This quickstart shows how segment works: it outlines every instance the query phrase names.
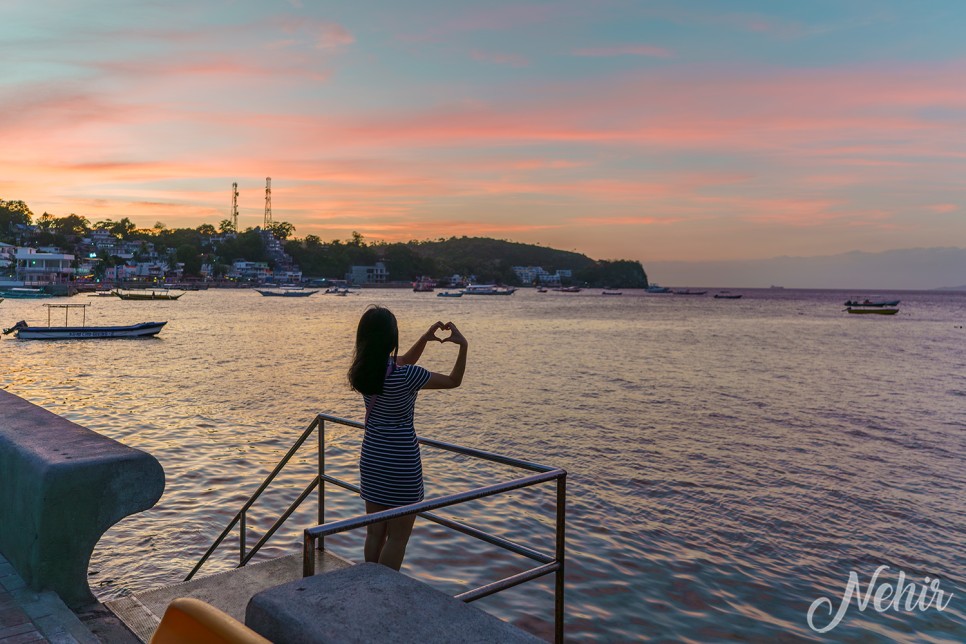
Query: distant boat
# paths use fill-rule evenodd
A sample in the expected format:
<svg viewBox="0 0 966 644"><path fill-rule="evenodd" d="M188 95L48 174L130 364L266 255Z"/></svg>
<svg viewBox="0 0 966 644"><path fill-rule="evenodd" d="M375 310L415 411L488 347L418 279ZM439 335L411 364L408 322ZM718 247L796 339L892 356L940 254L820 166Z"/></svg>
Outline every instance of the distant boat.
<svg viewBox="0 0 966 644"><path fill-rule="evenodd" d="M512 287L505 287L493 285L467 285L461 292L466 295L512 295L516 289Z"/></svg>
<svg viewBox="0 0 966 644"><path fill-rule="evenodd" d="M647 293L658 294L670 293L671 289L668 287L662 287L655 283L651 283L646 290Z"/></svg>
<svg viewBox="0 0 966 644"><path fill-rule="evenodd" d="M284 288L280 289L275 289L271 290L267 289L254 289L263 296L278 297L306 297L312 295L318 291L316 290L297 289L289 288Z"/></svg>
<svg viewBox="0 0 966 644"><path fill-rule="evenodd" d="M680 290L673 290L672 293L676 295L703 295L707 293L707 291L694 291L687 289L682 289Z"/></svg>
<svg viewBox="0 0 966 644"><path fill-rule="evenodd" d="M544 287L539 287L535 290L539 293L544 293L548 292L548 289Z"/></svg>
<svg viewBox="0 0 966 644"><path fill-rule="evenodd" d="M462 297L463 293L461 292L457 292L446 291L437 293L437 297L450 297L457 298Z"/></svg>
<svg viewBox="0 0 966 644"><path fill-rule="evenodd" d="M325 290L324 294L336 295L340 296L344 296L348 295L350 291L347 287L339 287L331 287Z"/></svg>
<svg viewBox="0 0 966 644"><path fill-rule="evenodd" d="M571 293L577 293L583 290L579 287L575 286L569 286L563 287L553 289L560 292Z"/></svg>
<svg viewBox="0 0 966 644"><path fill-rule="evenodd" d="M111 326L86 326L86 307L91 304L44 304L48 309L48 326L30 326L26 321L19 321L12 327L3 330L4 335L14 333L18 339L27 340L85 339L121 338L144 337L157 335L168 322L145 322L133 325ZM83 324L79 326L66 326L66 317L72 309L81 309L84 313ZM51 310L56 308L65 310L65 326L51 326L50 321Z"/></svg>
<svg viewBox="0 0 966 644"><path fill-rule="evenodd" d="M622 295L622 291L612 290L605 290L600 294L609 296L612 295L618 295L616 296Z"/></svg>
<svg viewBox="0 0 966 644"><path fill-rule="evenodd" d="M845 306L866 307L882 307L897 306L901 300L877 301L873 301L866 299L862 301L854 300L849 300L844 303Z"/></svg>
<svg viewBox="0 0 966 644"><path fill-rule="evenodd" d="M172 294L166 290L153 290L143 289L145 290L125 291L117 290L113 291L114 295L123 300L176 300L181 297L184 293Z"/></svg>
<svg viewBox="0 0 966 644"><path fill-rule="evenodd" d="M740 299L742 296L742 294L733 294L726 292L722 292L714 295L713 297L716 299Z"/></svg>
<svg viewBox="0 0 966 644"><path fill-rule="evenodd" d="M897 313L899 309L893 308L856 308L850 307L846 309L849 314L869 314L892 315Z"/></svg>
<svg viewBox="0 0 966 644"><path fill-rule="evenodd" d="M435 280L424 276L418 278L413 283L413 292L431 292L435 290Z"/></svg>

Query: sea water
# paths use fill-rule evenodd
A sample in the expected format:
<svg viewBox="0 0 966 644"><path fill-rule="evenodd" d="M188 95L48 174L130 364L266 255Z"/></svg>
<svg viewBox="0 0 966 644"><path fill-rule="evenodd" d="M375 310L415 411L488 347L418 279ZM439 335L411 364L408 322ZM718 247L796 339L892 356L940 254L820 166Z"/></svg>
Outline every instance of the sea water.
<svg viewBox="0 0 966 644"><path fill-rule="evenodd" d="M870 293L766 289L740 291L740 300L634 293L605 297L592 288L573 294L524 289L509 297L436 298L433 293L369 289L346 297L265 298L250 290L192 292L171 303L92 299L87 324L122 324L166 320L168 324L157 339L49 342L0 340L1 386L75 422L157 456L166 471L166 492L155 508L117 524L99 543L90 566L91 584L101 600L180 581L318 412L362 420L363 404L345 378L358 317L372 302L389 306L399 319L403 352L433 321L454 321L470 342L465 382L458 390L421 392L416 409L417 432L425 436L567 469L566 633L574 641L961 641L966 638L966 503L966 293ZM453 595L523 570L534 562L418 520L403 570ZM441 511L502 536L552 553L554 493L550 485ZM476 605L543 637L553 636L553 575L479 601ZM427 499L519 476L519 472L424 448ZM316 456L307 448L249 514L250 546L311 480ZM326 472L355 483L361 434L350 427L330 426L327 431ZM310 501L258 556L299 553L301 530L316 522ZM848 298L869 296L902 299L897 316L848 315L841 304ZM46 313L36 300L0 303L0 323L46 323ZM890 603L901 577L917 591L935 586L944 594L945 609L902 601ZM358 497L330 485L326 499L327 520L350 517L363 510ZM430 344L420 363L447 373L457 352L454 344ZM330 537L328 547L352 559L361 559L361 533ZM237 529L201 574L236 565ZM847 597L845 611L832 630L826 628Z"/></svg>

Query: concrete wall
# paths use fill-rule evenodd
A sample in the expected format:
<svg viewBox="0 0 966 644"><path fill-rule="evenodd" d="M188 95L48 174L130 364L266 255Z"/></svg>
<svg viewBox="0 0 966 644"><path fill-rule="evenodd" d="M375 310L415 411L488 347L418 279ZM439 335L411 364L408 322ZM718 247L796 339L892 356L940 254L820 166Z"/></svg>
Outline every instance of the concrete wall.
<svg viewBox="0 0 966 644"><path fill-rule="evenodd" d="M103 436L34 405L6 391L0 390L0 550L30 587L36 590L54 590L72 608L94 601L86 575L91 554L102 534L122 518L151 507L159 500L164 489L164 473L159 462L151 455Z"/></svg>

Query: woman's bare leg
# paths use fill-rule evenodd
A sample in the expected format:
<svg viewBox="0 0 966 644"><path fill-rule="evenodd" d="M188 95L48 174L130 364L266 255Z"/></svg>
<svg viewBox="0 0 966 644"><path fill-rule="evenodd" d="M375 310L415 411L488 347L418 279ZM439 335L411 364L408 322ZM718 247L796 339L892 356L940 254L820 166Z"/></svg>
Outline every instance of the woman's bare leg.
<svg viewBox="0 0 966 644"><path fill-rule="evenodd" d="M382 552L386 541L388 530L387 522L381 522L374 524L367 525L367 534L364 547L364 557L366 562L379 563ZM389 507L374 503L369 501L365 501L366 513L369 514L388 509Z"/></svg>
<svg viewBox="0 0 966 644"><path fill-rule="evenodd" d="M396 570L400 570L416 516L409 515L388 521L388 535L379 558L380 563Z"/></svg>

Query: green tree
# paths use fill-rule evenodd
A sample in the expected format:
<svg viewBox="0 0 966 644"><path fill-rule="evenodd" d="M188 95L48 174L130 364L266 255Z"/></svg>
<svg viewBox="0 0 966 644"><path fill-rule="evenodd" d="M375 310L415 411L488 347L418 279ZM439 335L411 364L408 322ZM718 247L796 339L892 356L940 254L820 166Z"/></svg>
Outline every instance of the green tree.
<svg viewBox="0 0 966 644"><path fill-rule="evenodd" d="M73 213L67 216L55 219L53 226L54 231L58 234L65 236L82 236L87 234L91 230L89 220L85 217L77 215Z"/></svg>
<svg viewBox="0 0 966 644"><path fill-rule="evenodd" d="M219 231L223 234L229 234L237 232L234 225L233 221L229 219L225 219L220 222L218 227Z"/></svg>
<svg viewBox="0 0 966 644"><path fill-rule="evenodd" d="M177 248L176 259L179 263L183 263L184 276L199 276L202 263L202 257L195 246L189 244L185 244Z"/></svg>
<svg viewBox="0 0 966 644"><path fill-rule="evenodd" d="M53 226L56 219L53 215L45 211L42 216L37 219L36 224L42 232L49 232Z"/></svg>
<svg viewBox="0 0 966 644"><path fill-rule="evenodd" d="M218 233L217 229L213 225L205 223L201 225L196 229L199 234L206 236L213 236Z"/></svg>
<svg viewBox="0 0 966 644"><path fill-rule="evenodd" d="M285 240L295 231L295 227L291 223L282 221L269 223L265 228L277 238L281 240Z"/></svg>

